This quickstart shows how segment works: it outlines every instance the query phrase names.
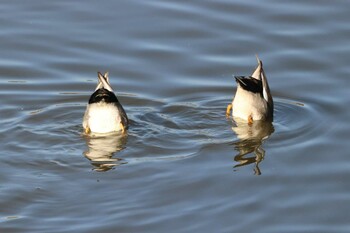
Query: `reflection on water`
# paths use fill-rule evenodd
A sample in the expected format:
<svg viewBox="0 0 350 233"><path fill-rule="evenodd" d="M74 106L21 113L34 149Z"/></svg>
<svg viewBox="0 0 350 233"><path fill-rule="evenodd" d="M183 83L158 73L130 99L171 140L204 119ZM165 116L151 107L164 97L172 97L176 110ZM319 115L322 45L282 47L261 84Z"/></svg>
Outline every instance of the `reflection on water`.
<svg viewBox="0 0 350 233"><path fill-rule="evenodd" d="M235 165L234 168L251 164L255 163L254 171L255 175L262 175L259 167L259 163L264 159L265 155L265 151L262 147L262 143L274 132L274 128L272 122L258 121L253 122L253 124L247 124L247 122L243 122L238 119L235 119L235 126L232 127L232 130L236 133L239 140L234 143L234 147L239 153L233 159L240 164Z"/></svg>
<svg viewBox="0 0 350 233"><path fill-rule="evenodd" d="M125 148L127 141L127 136L113 133L114 134L89 136L85 136L87 147L88 145L88 150L83 153L91 162L94 167L94 171L107 171L118 165L127 163L121 159L114 156L114 154L119 152Z"/></svg>
<svg viewBox="0 0 350 233"><path fill-rule="evenodd" d="M0 158L0 232L124 232L178 232L218 232L218 226L225 232L255 232L258 228L260 233L283 232L349 232L349 211L350 173L349 139L350 123L349 94L350 80L347 76L350 72L349 1L287 1L234 1L230 0L176 1L95 1L19 1L1 0L0 29L0 142L2 154ZM224 116L227 103L232 100L234 82L230 76L238 72L247 73L251 71L252 56L257 52L264 60L275 102L274 125L260 126L226 122ZM126 138L114 136L88 138L80 135L82 118L97 70L108 70L115 75L111 82L133 123ZM252 178L254 171L262 176ZM240 170L232 175L232 169Z"/></svg>

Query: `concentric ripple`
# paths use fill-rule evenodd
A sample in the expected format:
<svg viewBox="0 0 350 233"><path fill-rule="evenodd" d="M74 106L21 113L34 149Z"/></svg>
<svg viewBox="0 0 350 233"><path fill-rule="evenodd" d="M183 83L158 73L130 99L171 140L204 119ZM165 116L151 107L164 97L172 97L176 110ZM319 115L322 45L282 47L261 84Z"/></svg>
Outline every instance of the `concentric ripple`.
<svg viewBox="0 0 350 233"><path fill-rule="evenodd" d="M192 97L185 96L161 100L154 99L143 96L122 93L121 97L131 122L127 136L112 135L104 137L91 138L82 135L81 121L86 104L83 100L87 98L86 94L72 93L59 94L59 96L70 100L70 103L57 103L23 111L21 117L16 116L14 120L17 124L10 124L7 129L1 129L5 132L12 131L12 137L18 137L20 133L27 140L27 144L17 144L18 150L48 148L59 153L72 153L79 156L83 155L90 160L94 170L99 171L106 171L119 165L133 163L178 160L200 155L202 149L217 147L227 144L235 143L235 149L241 155L250 151L253 145L261 146L263 140L272 137L266 141L273 147L287 146L293 143L304 143L317 136L317 130L322 123L322 120L314 107L308 104L281 98L275 98L275 116L272 129L255 125L253 143L247 143L247 136L242 136L248 131L252 133L249 127L237 127L225 118L225 109L228 99L216 96L220 94L212 94L210 98L204 99L199 95ZM48 158L58 164L65 164L65 161L58 161L56 156L51 153ZM83 161L70 161L70 165L85 166ZM64 146L68 142L73 143L68 147ZM264 129L263 131L255 129Z"/></svg>
<svg viewBox="0 0 350 233"><path fill-rule="evenodd" d="M319 130L324 122L321 116L316 107L308 103L302 103L297 101L279 98L275 98L275 113L274 126L276 130L274 136L274 137L278 137L278 146L287 146L292 144L305 143L313 139L317 138L320 131Z"/></svg>

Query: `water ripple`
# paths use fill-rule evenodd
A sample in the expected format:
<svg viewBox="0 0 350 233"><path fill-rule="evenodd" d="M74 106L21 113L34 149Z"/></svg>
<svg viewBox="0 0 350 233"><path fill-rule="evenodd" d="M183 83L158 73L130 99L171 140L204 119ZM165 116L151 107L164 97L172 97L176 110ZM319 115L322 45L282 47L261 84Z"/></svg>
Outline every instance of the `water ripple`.
<svg viewBox="0 0 350 233"><path fill-rule="evenodd" d="M276 131L274 135L274 138L278 139L273 146L283 147L290 146L294 146L301 143L306 143L319 137L320 130L324 124L324 120L321 115L316 108L309 104L291 100L277 98L275 102L275 117L274 124Z"/></svg>
<svg viewBox="0 0 350 233"><path fill-rule="evenodd" d="M84 2L71 0L51 1L15 1L4 0L1 5L0 58L0 139L2 151L0 177L0 232L164 232L218 232L218 226L226 232L303 232L347 232L349 206L342 204L349 202L349 148L348 144L349 118L349 27L348 1L280 1L276 0L256 1L230 0L205 1L103 1L90 0ZM225 118L225 111L235 89L231 74L249 74L254 69L256 52L263 59L275 103L275 118L272 124L239 124ZM87 101L96 81L96 71L109 71L112 84L131 121L130 129L125 137L116 136L91 138L83 136L81 123Z"/></svg>

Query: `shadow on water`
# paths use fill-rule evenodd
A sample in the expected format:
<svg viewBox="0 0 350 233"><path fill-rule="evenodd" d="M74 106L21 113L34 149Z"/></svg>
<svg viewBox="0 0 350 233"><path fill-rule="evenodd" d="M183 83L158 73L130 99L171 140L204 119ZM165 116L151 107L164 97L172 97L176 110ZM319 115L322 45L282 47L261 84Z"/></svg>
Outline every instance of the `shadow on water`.
<svg viewBox="0 0 350 233"><path fill-rule="evenodd" d="M234 142L234 148L239 152L234 158L234 160L239 163L233 167L235 168L255 163L254 172L255 175L262 175L259 167L259 163L264 159L265 155L265 151L262 147L263 142L274 132L274 128L272 122L258 121L253 122L253 124L248 124L235 119L232 129L236 134L239 140L236 142Z"/></svg>
<svg viewBox="0 0 350 233"><path fill-rule="evenodd" d="M124 160L115 156L116 154L126 148L127 139L127 135L111 134L106 135L102 135L84 136L86 143L88 147L86 151L83 153L85 157L89 159L94 168L92 169L95 171L101 171L101 172L110 170L116 166L127 163Z"/></svg>

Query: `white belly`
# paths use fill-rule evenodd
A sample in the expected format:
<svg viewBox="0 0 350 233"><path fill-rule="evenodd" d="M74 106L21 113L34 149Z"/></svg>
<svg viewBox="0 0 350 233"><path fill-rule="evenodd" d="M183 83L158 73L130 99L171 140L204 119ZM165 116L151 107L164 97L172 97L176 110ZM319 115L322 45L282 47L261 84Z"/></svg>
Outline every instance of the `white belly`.
<svg viewBox="0 0 350 233"><path fill-rule="evenodd" d="M264 100L259 94L255 93L256 94L252 93L246 91L239 87L238 88L236 94L232 103L232 116L240 118L246 121L247 121L249 116L250 116L255 120L261 120L265 118L267 114L267 104Z"/></svg>
<svg viewBox="0 0 350 233"><path fill-rule="evenodd" d="M112 104L100 103L95 103L89 105L85 113L83 125L85 129L87 127L86 126L90 128L91 132L98 133L107 133L121 130L120 125L121 120L119 111L117 107Z"/></svg>

